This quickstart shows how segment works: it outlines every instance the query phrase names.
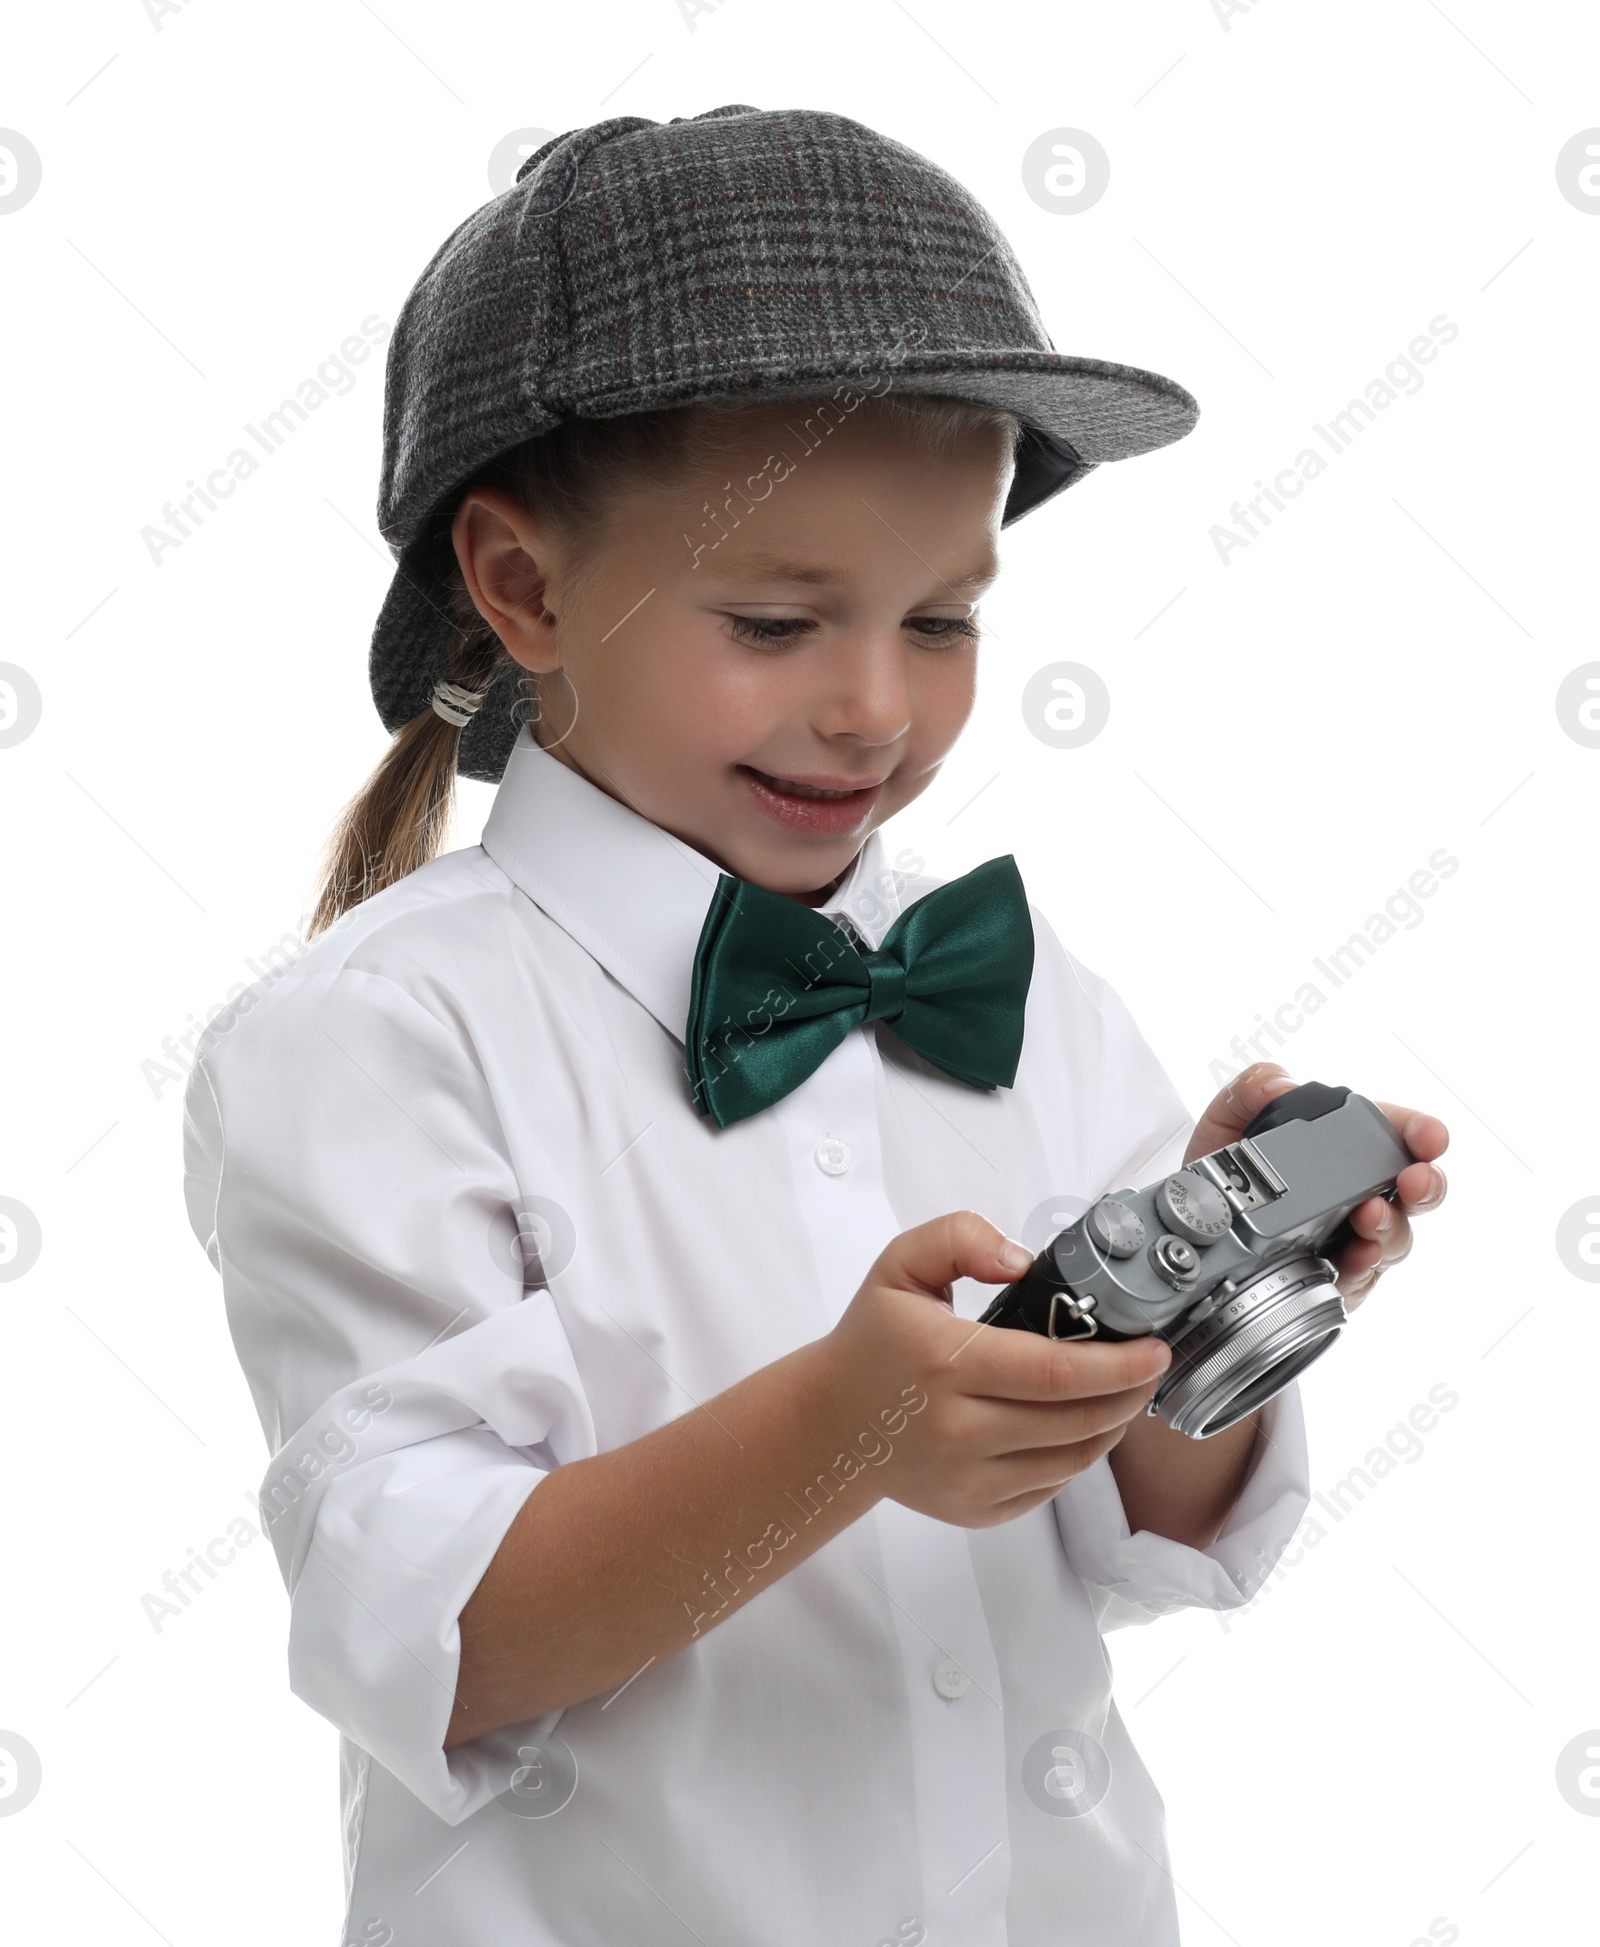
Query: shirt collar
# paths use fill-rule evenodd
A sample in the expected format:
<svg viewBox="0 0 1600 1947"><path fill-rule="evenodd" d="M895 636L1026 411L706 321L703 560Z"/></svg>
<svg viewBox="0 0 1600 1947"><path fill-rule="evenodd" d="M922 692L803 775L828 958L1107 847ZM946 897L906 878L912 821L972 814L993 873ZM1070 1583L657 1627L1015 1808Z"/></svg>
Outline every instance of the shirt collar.
<svg viewBox="0 0 1600 1947"><path fill-rule="evenodd" d="M535 743L526 725L514 744L481 837L482 848L522 891L625 987L681 1042L685 1037L695 951L721 869L713 860L617 800ZM888 869L881 834L873 832L844 878L818 911L848 923L868 949L876 949L901 909L899 876Z"/></svg>

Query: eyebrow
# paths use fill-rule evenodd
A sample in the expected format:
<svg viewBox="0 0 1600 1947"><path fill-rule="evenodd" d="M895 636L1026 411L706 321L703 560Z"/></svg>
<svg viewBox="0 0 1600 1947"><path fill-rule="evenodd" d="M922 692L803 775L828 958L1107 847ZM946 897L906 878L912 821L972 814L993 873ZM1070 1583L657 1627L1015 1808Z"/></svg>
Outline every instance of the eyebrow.
<svg viewBox="0 0 1600 1947"><path fill-rule="evenodd" d="M765 579L807 585L838 586L850 578L842 571L824 566L792 561L785 558L763 554L752 556L742 563L726 565L725 572L727 579ZM951 588L986 587L998 578L998 564L986 561L964 574L947 578L935 576L945 586Z"/></svg>

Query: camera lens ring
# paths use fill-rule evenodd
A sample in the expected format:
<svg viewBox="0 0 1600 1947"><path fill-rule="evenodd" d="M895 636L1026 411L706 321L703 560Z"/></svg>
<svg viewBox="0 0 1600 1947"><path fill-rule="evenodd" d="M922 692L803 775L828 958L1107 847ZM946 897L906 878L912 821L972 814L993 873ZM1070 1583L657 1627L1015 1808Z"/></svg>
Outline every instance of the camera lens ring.
<svg viewBox="0 0 1600 1947"><path fill-rule="evenodd" d="M1347 1322L1334 1268L1326 1259L1308 1254L1269 1267L1233 1294L1224 1306L1173 1341L1173 1365L1153 1401L1160 1415L1176 1430L1195 1438L1206 1438L1229 1427L1284 1388L1332 1343Z"/></svg>

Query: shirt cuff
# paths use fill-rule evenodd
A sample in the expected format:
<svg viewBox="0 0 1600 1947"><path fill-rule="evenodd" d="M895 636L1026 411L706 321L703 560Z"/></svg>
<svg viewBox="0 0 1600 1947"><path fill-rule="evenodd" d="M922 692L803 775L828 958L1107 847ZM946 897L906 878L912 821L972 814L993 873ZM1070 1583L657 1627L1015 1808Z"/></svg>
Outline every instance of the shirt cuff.
<svg viewBox="0 0 1600 1947"><path fill-rule="evenodd" d="M1292 1538L1310 1504L1309 1465L1299 1384L1295 1381L1262 1409L1256 1446L1242 1490L1217 1539L1203 1551L1144 1530L1132 1534L1107 1455L1060 1491L1053 1503L1068 1565L1090 1587L1101 1632L1146 1622L1181 1608L1194 1607L1218 1611L1242 1607L1260 1587Z"/></svg>
<svg viewBox="0 0 1600 1947"><path fill-rule="evenodd" d="M456 1825L477 1811L507 1780L490 1762L499 1752L473 1740L445 1752L443 1743L454 1706L460 1659L459 1616L524 1503L546 1473L486 1428L449 1433L366 1460L326 1482L291 1596L289 1671L292 1691L371 1755L446 1824Z"/></svg>

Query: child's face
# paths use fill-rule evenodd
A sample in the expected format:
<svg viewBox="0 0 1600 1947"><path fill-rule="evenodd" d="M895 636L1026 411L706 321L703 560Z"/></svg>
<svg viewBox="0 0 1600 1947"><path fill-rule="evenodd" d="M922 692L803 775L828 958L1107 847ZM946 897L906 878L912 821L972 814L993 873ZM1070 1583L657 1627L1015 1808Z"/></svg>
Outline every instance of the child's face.
<svg viewBox="0 0 1600 1947"><path fill-rule="evenodd" d="M575 579L551 533L494 491L474 492L455 529L474 593L513 656L541 674L541 742L596 784L740 877L795 897L821 899L849 866L870 832L927 789L972 708L976 659L974 605L997 571L996 541L1011 469L999 434L978 428L939 457L926 457L905 431L859 414L828 431L777 405L755 411L711 470L673 486L634 490L613 507L599 551Z"/></svg>

